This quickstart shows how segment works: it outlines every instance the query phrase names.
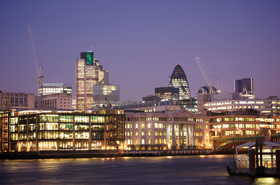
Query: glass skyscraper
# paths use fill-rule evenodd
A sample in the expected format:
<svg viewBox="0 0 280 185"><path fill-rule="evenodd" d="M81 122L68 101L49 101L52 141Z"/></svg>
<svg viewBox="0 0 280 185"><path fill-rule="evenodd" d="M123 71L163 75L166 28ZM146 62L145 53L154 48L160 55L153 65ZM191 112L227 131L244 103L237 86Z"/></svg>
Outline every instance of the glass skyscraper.
<svg viewBox="0 0 280 185"><path fill-rule="evenodd" d="M169 87L179 88L179 98L180 100L185 99L189 99L190 97L190 91L188 81L184 71L180 65L181 64L177 64L174 69L171 75L169 82Z"/></svg>
<svg viewBox="0 0 280 185"><path fill-rule="evenodd" d="M103 70L103 66L99 65L99 61L94 58L94 54L91 50L86 52L82 52L81 54L81 58L76 60L76 108L81 110L86 109L90 109L92 104L95 103L93 93L93 86L99 84L104 84L104 85L108 84L108 70Z"/></svg>
<svg viewBox="0 0 280 185"><path fill-rule="evenodd" d="M245 96L250 98L254 98L255 94L254 85L254 79L252 78L245 78L243 79L239 79L234 81L234 92L240 94L241 96Z"/></svg>

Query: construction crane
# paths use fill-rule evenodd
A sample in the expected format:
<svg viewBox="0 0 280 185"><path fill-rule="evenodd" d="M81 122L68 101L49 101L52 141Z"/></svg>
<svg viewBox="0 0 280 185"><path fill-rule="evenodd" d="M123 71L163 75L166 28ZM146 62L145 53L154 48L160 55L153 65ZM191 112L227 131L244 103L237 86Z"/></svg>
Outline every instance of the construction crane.
<svg viewBox="0 0 280 185"><path fill-rule="evenodd" d="M44 82L43 81L44 76L42 75L43 71L43 67L41 63L40 62L40 67L39 69L35 48L33 37L30 25L28 25L29 32L29 36L31 41L31 43L33 54L35 64L37 75L37 84L38 100L37 107L40 108L41 108L41 101L39 97L40 97L39 92L40 85Z"/></svg>
<svg viewBox="0 0 280 185"><path fill-rule="evenodd" d="M210 91L210 95L211 94L215 92L211 92L212 90L212 86L203 68L201 63L200 62L199 57L194 56L195 60L199 67L206 81ZM219 80L217 76L215 75L208 69L204 66L216 79L216 84L217 82L216 87L218 93L219 91Z"/></svg>
<svg viewBox="0 0 280 185"><path fill-rule="evenodd" d="M43 81L43 77L44 78L42 74L43 70L43 67L41 63L40 64L40 68L39 68L36 54L34 42L32 33L30 25L28 25L29 33L29 38L30 36L31 43L33 54L35 64L37 75L37 87L39 90L40 83L41 85Z"/></svg>
<svg viewBox="0 0 280 185"><path fill-rule="evenodd" d="M219 92L219 78L213 73L204 65L202 64L204 68L206 68L216 79L216 87Z"/></svg>

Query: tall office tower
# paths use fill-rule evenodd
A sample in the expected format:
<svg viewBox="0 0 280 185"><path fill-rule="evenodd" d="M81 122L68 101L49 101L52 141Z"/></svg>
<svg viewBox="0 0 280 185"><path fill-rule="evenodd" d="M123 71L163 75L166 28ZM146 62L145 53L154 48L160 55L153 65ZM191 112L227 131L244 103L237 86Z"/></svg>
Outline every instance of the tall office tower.
<svg viewBox="0 0 280 185"><path fill-rule="evenodd" d="M234 85L234 92L240 94L242 96L248 97L252 99L255 97L254 80L253 78L245 78L243 79L235 80Z"/></svg>
<svg viewBox="0 0 280 185"><path fill-rule="evenodd" d="M180 100L185 99L189 99L190 97L190 91L188 81L183 69L182 68L180 65L181 64L177 64L174 69L170 78L169 83L169 87L172 87L179 88L179 98Z"/></svg>
<svg viewBox="0 0 280 185"><path fill-rule="evenodd" d="M108 70L103 71L103 66L99 65L99 61L95 59L94 58L94 54L91 50L86 52L81 52L81 58L76 60L76 108L81 110L84 109L90 109L92 104L95 103L93 93L93 86L98 84L102 84L107 85L108 83Z"/></svg>

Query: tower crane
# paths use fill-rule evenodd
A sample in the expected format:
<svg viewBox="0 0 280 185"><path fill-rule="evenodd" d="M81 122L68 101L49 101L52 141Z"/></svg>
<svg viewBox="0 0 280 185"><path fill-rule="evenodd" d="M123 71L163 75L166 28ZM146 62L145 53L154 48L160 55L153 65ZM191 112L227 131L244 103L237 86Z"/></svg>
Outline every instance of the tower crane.
<svg viewBox="0 0 280 185"><path fill-rule="evenodd" d="M212 86L207 76L208 75L206 75L201 63L200 62L199 57L194 56L195 60L199 67L206 81L209 88L210 94L214 93L216 92L213 92ZM215 75L208 69L204 66L216 79L216 84L217 82L216 87L216 88L219 93L219 80L217 76Z"/></svg>
<svg viewBox="0 0 280 185"><path fill-rule="evenodd" d="M44 81L43 80L44 77L42 76L43 68L42 64L40 62L40 67L39 69L38 62L35 49L33 37L30 25L28 25L29 32L29 36L31 41L31 43L33 54L35 64L37 75L37 88L39 89L40 84Z"/></svg>
<svg viewBox="0 0 280 185"><path fill-rule="evenodd" d="M37 103L38 108L41 108L41 101L39 97L40 97L39 92L40 85L44 82L43 81L44 76L42 75L43 71L43 67L41 63L40 62L40 67L39 69L38 62L35 49L33 37L31 29L31 27L32 26L28 25L29 32L29 36L31 41L31 43L33 54L36 70L37 76L37 84L38 100L38 105Z"/></svg>
<svg viewBox="0 0 280 185"><path fill-rule="evenodd" d="M208 70L216 79L216 87L219 92L219 78L213 73L204 65L202 63L202 66Z"/></svg>

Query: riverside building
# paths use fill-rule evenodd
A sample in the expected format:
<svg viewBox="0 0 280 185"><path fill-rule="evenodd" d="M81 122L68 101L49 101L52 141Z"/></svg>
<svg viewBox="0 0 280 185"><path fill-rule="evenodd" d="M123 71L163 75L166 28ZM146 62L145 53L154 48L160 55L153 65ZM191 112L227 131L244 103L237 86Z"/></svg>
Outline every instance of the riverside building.
<svg viewBox="0 0 280 185"><path fill-rule="evenodd" d="M133 110L125 112L126 116L125 128L125 139L126 145L128 150L155 150L178 149L189 149L195 146L202 147L208 146L209 144L208 124L205 120L205 117L201 115L196 115L186 109L182 109L177 111L148 111L146 112Z"/></svg>
<svg viewBox="0 0 280 185"><path fill-rule="evenodd" d="M256 140L257 139L261 139L264 135L265 129L268 129L271 135L271 141L275 141L280 142L280 115L268 116L263 116L259 114L254 114L246 112L239 112L234 114L232 113L214 114L208 117L210 139L214 148L224 145L229 144L228 149L232 151L232 143L234 138L235 145L238 141L240 144Z"/></svg>
<svg viewBox="0 0 280 185"><path fill-rule="evenodd" d="M0 142L1 152L6 152L41 151L53 151L76 150L86 150L115 149L124 147L124 118L124 111L120 109L111 110L101 109L97 109L95 110L76 111L62 110L58 111L52 110L21 110L0 111L0 119L1 129L0 133L1 138Z"/></svg>

